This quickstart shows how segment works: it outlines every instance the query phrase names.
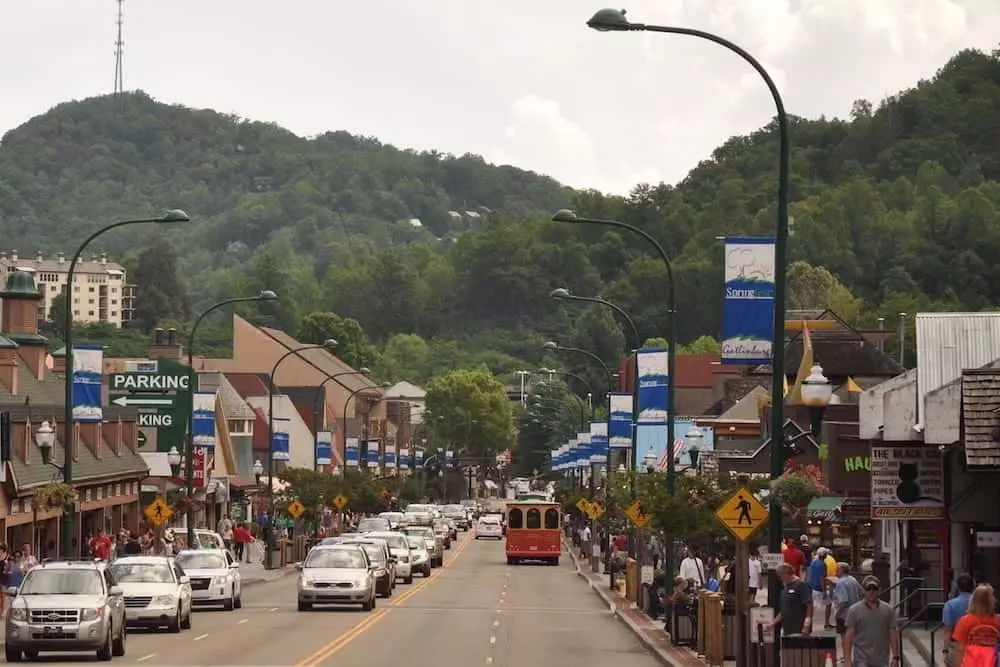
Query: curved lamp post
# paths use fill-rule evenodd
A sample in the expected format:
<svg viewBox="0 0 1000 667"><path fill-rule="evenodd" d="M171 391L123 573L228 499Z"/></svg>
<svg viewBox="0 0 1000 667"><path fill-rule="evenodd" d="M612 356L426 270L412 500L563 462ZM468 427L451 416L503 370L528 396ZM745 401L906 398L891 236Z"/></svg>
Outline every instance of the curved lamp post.
<svg viewBox="0 0 1000 667"><path fill-rule="evenodd" d="M187 394L187 436L185 446L185 481L187 498L192 498L194 494L194 476L193 465L194 449L193 430L194 392L199 388L198 375L194 368L194 352L196 336L199 327L205 317L216 310L228 305L237 303L274 301L278 298L275 292L268 290L263 290L256 296L231 298L215 303L201 313L194 322L187 340L187 364L190 375L190 384ZM190 517L186 517L187 529L187 545L195 545L194 524Z"/></svg>
<svg viewBox="0 0 1000 667"><path fill-rule="evenodd" d="M589 395L594 396L593 388L586 379L579 375L571 372L549 368L542 368L537 371L540 374L565 376L574 379L580 383L586 388ZM590 415L591 420L595 419L596 405L592 401ZM581 429L586 421L584 408L581 404Z"/></svg>
<svg viewBox="0 0 1000 667"><path fill-rule="evenodd" d="M156 217L118 221L102 228L93 233L84 240L74 254L69 265L67 274L66 305L63 324L65 345L64 418L64 434L63 443L65 458L62 470L64 482L68 485L72 485L73 449L74 432L73 403L73 286L76 267L83 253L90 243L100 235L117 228L134 224L153 223L167 224L189 222L191 217L181 209L171 209ZM75 504L63 509L61 530L62 540L62 557L69 557L73 549L75 513Z"/></svg>
<svg viewBox="0 0 1000 667"><path fill-rule="evenodd" d="M290 356L299 354L306 351L319 349L332 350L339 344L335 339L330 338L318 345L309 345L289 350L280 356L273 366L268 378L268 452L267 465L268 487L267 491L268 499L268 513L267 532L265 536L265 569L273 569L273 551L272 546L275 520L274 513L274 444L273 440L274 430L274 419L273 410L274 396L276 389L275 376L281 363Z"/></svg>
<svg viewBox="0 0 1000 667"><path fill-rule="evenodd" d="M376 387L372 387L362 386L350 393L343 403L342 414L345 421L345 468L346 466L346 429L347 409L351 401L357 395L364 391L381 388L387 388L392 385L388 383L381 383ZM365 452L367 456L367 423L365 423L363 430L363 438L366 447ZM364 468L367 472L367 460L360 460L360 447L359 450L359 468Z"/></svg>
<svg viewBox="0 0 1000 667"><path fill-rule="evenodd" d="M319 471L319 464L315 460L318 456L320 399L324 394L323 390L326 384L331 381L337 381L337 378L352 375L370 375L371 371L368 367L362 367L356 370L343 371L329 375L319 384L315 391L313 405L314 443L314 468ZM326 422L325 413L324 409L323 421L324 427Z"/></svg>
<svg viewBox="0 0 1000 667"><path fill-rule="evenodd" d="M543 343L543 348L547 350L569 352L583 355L588 357L597 363L604 371L610 385L613 375L607 364L596 354L585 349L574 347L563 346L556 342L551 340Z"/></svg>
<svg viewBox="0 0 1000 667"><path fill-rule="evenodd" d="M776 109L779 140L779 163L775 249L775 280L772 353L771 428L772 435L783 433L785 292L786 288L786 251L788 232L788 217L790 150L789 123L783 100L775 82L760 62L746 50L731 41L709 32L673 26L648 25L629 21L624 10L601 9L586 24L599 31L637 31L667 33L693 37L714 43L725 48L739 56L755 70L764 82L773 99ZM780 508L772 505L769 515L769 552L780 553L782 526L782 514ZM784 472L783 447L771 446L770 477L775 480ZM779 601L779 587L775 584L769 588L769 605L776 608Z"/></svg>
<svg viewBox="0 0 1000 667"><path fill-rule="evenodd" d="M697 473L699 457L704 441L704 434L701 429L692 424L689 430L685 435L685 440L687 445L691 466Z"/></svg>

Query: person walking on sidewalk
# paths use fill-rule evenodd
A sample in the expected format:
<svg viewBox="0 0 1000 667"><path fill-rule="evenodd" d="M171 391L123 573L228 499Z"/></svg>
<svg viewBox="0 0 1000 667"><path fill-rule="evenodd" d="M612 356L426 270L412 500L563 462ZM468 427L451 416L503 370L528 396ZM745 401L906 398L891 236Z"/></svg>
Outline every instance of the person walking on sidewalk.
<svg viewBox="0 0 1000 667"><path fill-rule="evenodd" d="M954 643L954 664L958 667L997 667L997 648L1000 643L1000 619L996 614L996 601L993 588L987 584L980 584L973 590L967 613L958 621L952 636Z"/></svg>
<svg viewBox="0 0 1000 667"><path fill-rule="evenodd" d="M779 612L770 625L771 629L780 626L782 635L786 636L797 635L807 636L811 635L814 610L812 591L810 587L796 575L793 566L787 563L783 563L775 570L782 584L782 589Z"/></svg>
<svg viewBox="0 0 1000 667"><path fill-rule="evenodd" d="M846 563L839 563L838 572L833 588L831 607L835 608L834 616L837 634L843 636L846 631L846 616L851 606L860 601L863 595L863 590L856 578L850 574L850 565Z"/></svg>
<svg viewBox="0 0 1000 667"><path fill-rule="evenodd" d="M843 640L844 661L847 667L898 667L900 663L900 640L897 615L893 607L880 599L880 583L877 577L870 576L865 578L862 585L864 592L863 598L848 609L845 622L846 630Z"/></svg>
<svg viewBox="0 0 1000 667"><path fill-rule="evenodd" d="M947 636L943 652L945 667L956 667L954 660L955 643L952 637L959 620L968 613L972 594L975 587L973 578L967 574L960 574L955 581L957 592L956 596L946 602L942 612L942 624Z"/></svg>

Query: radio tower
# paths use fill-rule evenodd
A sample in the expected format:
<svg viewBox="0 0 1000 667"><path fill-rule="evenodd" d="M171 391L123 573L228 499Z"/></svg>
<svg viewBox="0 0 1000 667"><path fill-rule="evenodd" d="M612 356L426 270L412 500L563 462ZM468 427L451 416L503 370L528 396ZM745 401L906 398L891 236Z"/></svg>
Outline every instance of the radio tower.
<svg viewBox="0 0 1000 667"><path fill-rule="evenodd" d="M121 97L124 104L123 65L123 48L124 44L123 37L123 10L124 0L115 0L117 5L117 38L115 44L116 48L115 53L116 57L115 74L115 84L114 93L115 97Z"/></svg>

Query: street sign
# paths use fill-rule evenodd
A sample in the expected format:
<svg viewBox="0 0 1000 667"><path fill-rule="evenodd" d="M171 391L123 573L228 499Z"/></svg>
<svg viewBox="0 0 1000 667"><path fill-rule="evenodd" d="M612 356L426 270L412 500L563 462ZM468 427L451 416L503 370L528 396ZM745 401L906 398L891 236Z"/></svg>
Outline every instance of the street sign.
<svg viewBox="0 0 1000 667"><path fill-rule="evenodd" d="M305 508L299 500L295 499L286 508L288 512L294 519L298 519L305 511Z"/></svg>
<svg viewBox="0 0 1000 667"><path fill-rule="evenodd" d="M599 520L605 513L603 506L597 501L589 503L589 508L588 516L593 520Z"/></svg>
<svg viewBox="0 0 1000 667"><path fill-rule="evenodd" d="M718 509L715 513L719 521L740 541L746 541L765 523L768 517L768 509L745 487L741 487L730 496Z"/></svg>
<svg viewBox="0 0 1000 667"><path fill-rule="evenodd" d="M144 508L144 514L154 525L158 527L164 524L173 515L173 511L161 497L157 497L154 501Z"/></svg>
<svg viewBox="0 0 1000 667"><path fill-rule="evenodd" d="M780 553L766 553L761 556L761 561L765 570L773 570L783 563L783 555Z"/></svg>
<svg viewBox="0 0 1000 667"><path fill-rule="evenodd" d="M342 510L348 503L348 499L342 495L337 495L333 500L333 504L338 510Z"/></svg>
<svg viewBox="0 0 1000 667"><path fill-rule="evenodd" d="M636 500L625 510L625 514L635 526L641 529L647 525L651 518L644 508L641 501Z"/></svg>
<svg viewBox="0 0 1000 667"><path fill-rule="evenodd" d="M137 431L137 446L140 448L144 447L147 443L148 439L146 434L142 431Z"/></svg>
<svg viewBox="0 0 1000 667"><path fill-rule="evenodd" d="M577 509L583 513L589 516L590 512L589 510L590 506L590 501L585 498L581 498L576 504Z"/></svg>
<svg viewBox="0 0 1000 667"><path fill-rule="evenodd" d="M127 372L108 375L109 402L113 405L138 409L137 423L141 430L138 444L140 448L152 443L158 452L169 452L172 447L184 452L188 420L188 397L194 387L191 372L187 366L168 359L159 359L149 363L130 367Z"/></svg>

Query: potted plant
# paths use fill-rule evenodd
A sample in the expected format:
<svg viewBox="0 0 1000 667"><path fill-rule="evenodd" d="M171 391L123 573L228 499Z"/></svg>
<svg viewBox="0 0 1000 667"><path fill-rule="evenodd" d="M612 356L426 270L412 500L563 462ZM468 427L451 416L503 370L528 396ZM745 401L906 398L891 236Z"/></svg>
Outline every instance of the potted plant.
<svg viewBox="0 0 1000 667"><path fill-rule="evenodd" d="M817 466L800 466L791 463L783 475L771 482L771 492L776 500L791 517L798 517L807 507L812 500L820 496L826 491L822 478L822 473Z"/></svg>
<svg viewBox="0 0 1000 667"><path fill-rule="evenodd" d="M203 506L203 502L185 495L180 495L175 500L172 507L173 512L179 516L187 514L191 512L200 510Z"/></svg>
<svg viewBox="0 0 1000 667"><path fill-rule="evenodd" d="M52 482L36 489L31 502L32 507L36 510L48 510L66 507L74 502L75 496L75 489L70 485L59 482Z"/></svg>

